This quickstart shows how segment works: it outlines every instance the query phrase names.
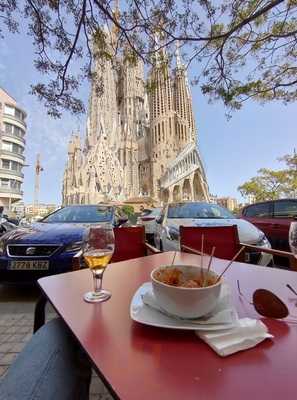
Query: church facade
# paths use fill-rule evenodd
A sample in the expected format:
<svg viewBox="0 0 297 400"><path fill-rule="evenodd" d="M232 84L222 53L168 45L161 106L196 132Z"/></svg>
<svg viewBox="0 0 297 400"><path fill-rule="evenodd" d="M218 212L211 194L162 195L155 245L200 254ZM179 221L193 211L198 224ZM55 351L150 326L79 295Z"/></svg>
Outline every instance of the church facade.
<svg viewBox="0 0 297 400"><path fill-rule="evenodd" d="M208 184L198 148L197 130L193 113L191 94L187 79L187 74L177 49L176 56L176 66L172 71L156 58L153 66L145 80L143 63L139 61L133 65L119 58L109 60L103 65L96 64L96 75L100 76L104 91L98 96L95 83L91 89L85 139L81 139L80 134L72 134L68 148L68 157L64 174L63 187L63 204L95 204L99 202L126 201L137 198L150 198L156 204L163 204L169 201L196 200L209 200ZM162 59L167 56L164 52Z"/></svg>

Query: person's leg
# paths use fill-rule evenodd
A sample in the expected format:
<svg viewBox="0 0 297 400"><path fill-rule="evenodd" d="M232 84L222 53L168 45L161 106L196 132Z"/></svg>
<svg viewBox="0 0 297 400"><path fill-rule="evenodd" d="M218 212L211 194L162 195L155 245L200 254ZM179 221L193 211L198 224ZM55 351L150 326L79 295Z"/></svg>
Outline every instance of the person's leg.
<svg viewBox="0 0 297 400"><path fill-rule="evenodd" d="M34 325L33 332L36 333L38 329L40 329L45 323L45 310L47 302L47 299L45 295L43 294L41 294L38 299L35 306L34 317Z"/></svg>
<svg viewBox="0 0 297 400"><path fill-rule="evenodd" d="M87 400L89 397L89 388L91 377L91 366L89 361L83 351L73 338L71 333L68 328L61 319L56 319L49 322L36 332L12 365L5 376L0 382L0 398L7 400Z"/></svg>

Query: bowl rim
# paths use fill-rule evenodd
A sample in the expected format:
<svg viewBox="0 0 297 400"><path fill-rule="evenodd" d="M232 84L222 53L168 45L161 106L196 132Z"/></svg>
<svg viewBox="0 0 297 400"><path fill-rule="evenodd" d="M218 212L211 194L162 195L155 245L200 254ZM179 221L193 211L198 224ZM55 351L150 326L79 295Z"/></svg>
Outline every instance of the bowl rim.
<svg viewBox="0 0 297 400"><path fill-rule="evenodd" d="M151 271L150 276L152 281L158 284L163 285L166 287L184 290L207 290L211 288L213 288L222 284L222 278L216 283L213 285L208 285L210 286L192 288L188 287L176 286L167 284L156 279L155 279L153 275L158 269L163 268L168 268L173 267L171 268L178 267L193 267L199 269L201 269L201 267L194 265L181 265L178 264L174 265L163 265L156 267ZM211 270L210 272L212 272L218 275L217 273ZM203 270L207 270L206 268L202 268Z"/></svg>

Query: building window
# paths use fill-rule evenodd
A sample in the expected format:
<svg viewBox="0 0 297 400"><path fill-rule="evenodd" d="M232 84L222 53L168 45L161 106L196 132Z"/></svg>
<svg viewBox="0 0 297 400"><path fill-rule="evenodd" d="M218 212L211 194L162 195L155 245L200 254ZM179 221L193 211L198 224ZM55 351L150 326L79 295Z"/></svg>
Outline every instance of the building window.
<svg viewBox="0 0 297 400"><path fill-rule="evenodd" d="M16 153L17 154L23 154L23 148L20 146L14 143L6 141L2 141L2 150Z"/></svg>
<svg viewBox="0 0 297 400"><path fill-rule="evenodd" d="M23 166L19 163L15 161L11 161L11 170L20 172L22 167Z"/></svg>
<svg viewBox="0 0 297 400"><path fill-rule="evenodd" d="M21 183L18 181L14 180L10 180L10 186L13 190L14 189L20 190Z"/></svg>
<svg viewBox="0 0 297 400"><path fill-rule="evenodd" d="M20 128L16 126L14 126L14 135L19 137L23 137L25 134L25 132Z"/></svg>
<svg viewBox="0 0 297 400"><path fill-rule="evenodd" d="M2 149L6 151L12 151L12 144L11 142L3 141L2 142Z"/></svg>
<svg viewBox="0 0 297 400"><path fill-rule="evenodd" d="M2 168L5 169L10 169L10 161L5 159L2 159Z"/></svg>
<svg viewBox="0 0 297 400"><path fill-rule="evenodd" d="M9 183L10 185L10 180L5 178L1 178L1 182L0 180L1 186L3 188L8 188L10 187Z"/></svg>
<svg viewBox="0 0 297 400"><path fill-rule="evenodd" d="M9 115L14 116L15 114L15 108L11 106L7 105L5 105L4 109L4 113Z"/></svg>
<svg viewBox="0 0 297 400"><path fill-rule="evenodd" d="M4 122L5 132L5 133L9 134L13 134L13 125L5 123Z"/></svg>
<svg viewBox="0 0 297 400"><path fill-rule="evenodd" d="M17 137L21 137L22 138L25 134L25 133L22 129L18 127L8 123L4 123L5 131L5 133L10 134L12 134Z"/></svg>
<svg viewBox="0 0 297 400"><path fill-rule="evenodd" d="M21 154L23 153L23 148L20 146L14 143L12 143L12 150L14 153Z"/></svg>

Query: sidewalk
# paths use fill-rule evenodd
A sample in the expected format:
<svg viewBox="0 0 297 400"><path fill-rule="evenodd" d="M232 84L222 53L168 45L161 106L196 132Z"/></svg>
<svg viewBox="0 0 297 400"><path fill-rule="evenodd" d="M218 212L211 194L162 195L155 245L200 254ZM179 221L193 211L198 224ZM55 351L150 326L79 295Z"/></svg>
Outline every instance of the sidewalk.
<svg viewBox="0 0 297 400"><path fill-rule="evenodd" d="M33 321L33 315L31 311L27 313L5 313L0 315L0 379L6 372L10 365L14 361L18 354L23 348L32 335ZM102 382L94 371L93 373L90 391L90 400L111 400L111 397L105 388ZM48 315L49 319L54 317L56 315L52 313Z"/></svg>

